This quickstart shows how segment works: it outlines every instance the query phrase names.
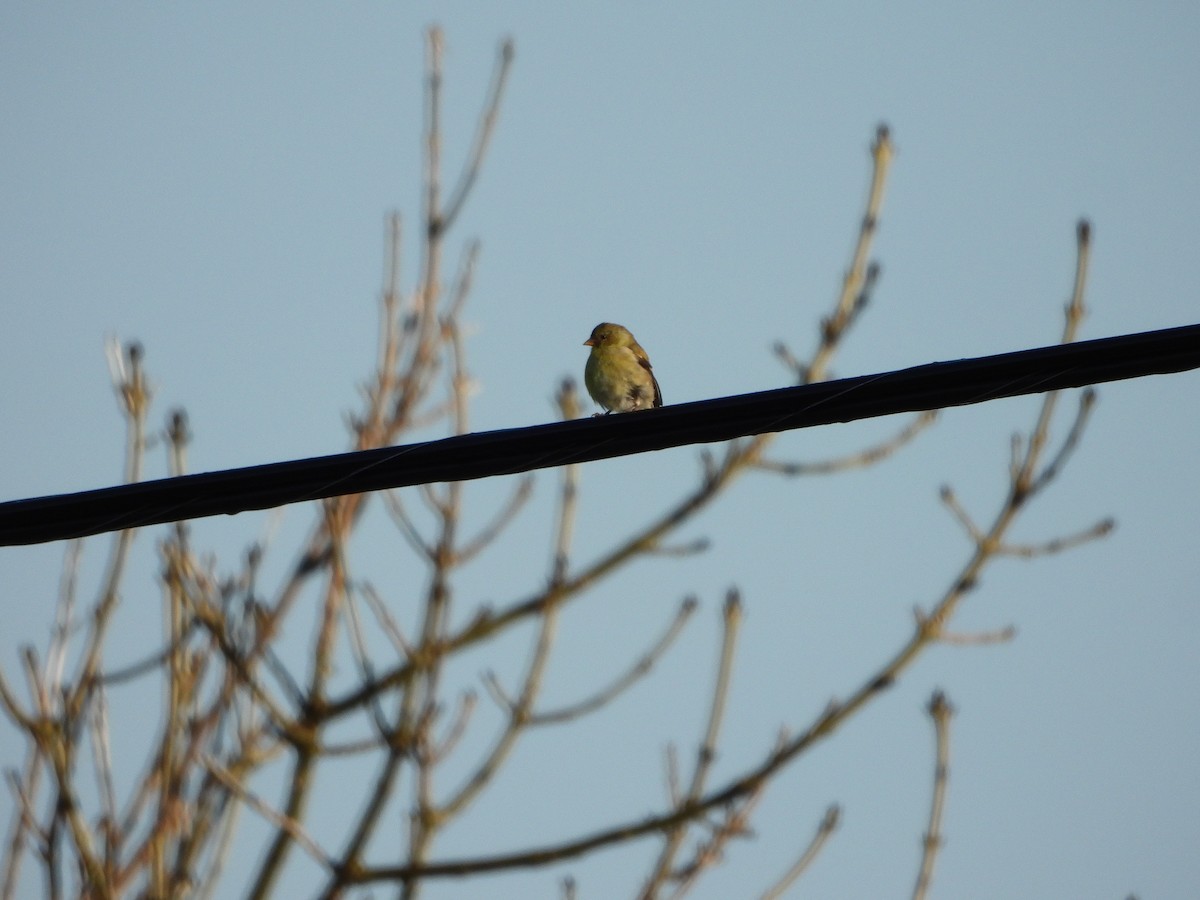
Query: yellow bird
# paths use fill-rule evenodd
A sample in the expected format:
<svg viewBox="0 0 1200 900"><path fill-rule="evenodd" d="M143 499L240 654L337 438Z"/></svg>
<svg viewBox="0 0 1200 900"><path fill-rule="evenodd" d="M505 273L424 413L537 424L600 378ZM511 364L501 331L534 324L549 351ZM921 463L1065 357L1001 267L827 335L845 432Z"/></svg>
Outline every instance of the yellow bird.
<svg viewBox="0 0 1200 900"><path fill-rule="evenodd" d="M591 347L585 370L585 384L592 399L607 412L624 412L663 406L661 392L647 355L628 329L614 323L601 323L594 328L584 345Z"/></svg>

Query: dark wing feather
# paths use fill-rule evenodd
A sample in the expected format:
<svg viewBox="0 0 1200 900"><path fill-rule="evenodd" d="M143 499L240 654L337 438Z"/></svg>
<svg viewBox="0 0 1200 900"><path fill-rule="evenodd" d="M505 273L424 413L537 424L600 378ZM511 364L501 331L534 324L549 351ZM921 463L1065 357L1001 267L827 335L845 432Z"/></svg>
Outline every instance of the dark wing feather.
<svg viewBox="0 0 1200 900"><path fill-rule="evenodd" d="M661 390L656 378L653 373L651 364L646 356L637 353L637 358L639 363L650 375L654 389L654 396L653 407L657 408L663 405Z"/></svg>

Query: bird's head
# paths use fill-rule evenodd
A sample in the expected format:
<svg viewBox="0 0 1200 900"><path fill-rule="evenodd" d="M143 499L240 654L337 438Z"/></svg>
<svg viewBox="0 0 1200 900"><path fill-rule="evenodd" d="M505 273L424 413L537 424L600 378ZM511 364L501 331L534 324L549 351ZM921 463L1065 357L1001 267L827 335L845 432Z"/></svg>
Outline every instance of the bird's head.
<svg viewBox="0 0 1200 900"><path fill-rule="evenodd" d="M612 323L601 323L593 329L589 338L583 345L595 348L607 346L612 347L621 347L633 345L634 341L632 334L625 327Z"/></svg>

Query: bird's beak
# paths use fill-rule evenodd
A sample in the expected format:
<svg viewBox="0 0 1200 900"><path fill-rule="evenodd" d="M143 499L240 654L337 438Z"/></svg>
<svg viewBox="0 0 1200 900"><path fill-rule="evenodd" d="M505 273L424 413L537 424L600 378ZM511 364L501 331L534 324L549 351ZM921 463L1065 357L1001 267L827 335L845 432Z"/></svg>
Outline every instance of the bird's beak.
<svg viewBox="0 0 1200 900"><path fill-rule="evenodd" d="M583 342L583 346L587 346L596 347L596 341L590 337L587 341Z"/></svg>

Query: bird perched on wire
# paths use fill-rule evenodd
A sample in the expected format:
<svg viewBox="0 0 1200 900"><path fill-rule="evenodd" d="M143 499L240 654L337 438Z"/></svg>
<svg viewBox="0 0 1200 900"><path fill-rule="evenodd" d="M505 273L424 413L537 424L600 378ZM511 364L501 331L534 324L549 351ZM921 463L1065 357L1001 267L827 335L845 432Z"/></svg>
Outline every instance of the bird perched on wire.
<svg viewBox="0 0 1200 900"><path fill-rule="evenodd" d="M585 384L592 399L608 413L623 412L662 407L661 392L645 350L639 345L628 329L614 323L601 323L594 328L584 345L591 347L585 370Z"/></svg>

